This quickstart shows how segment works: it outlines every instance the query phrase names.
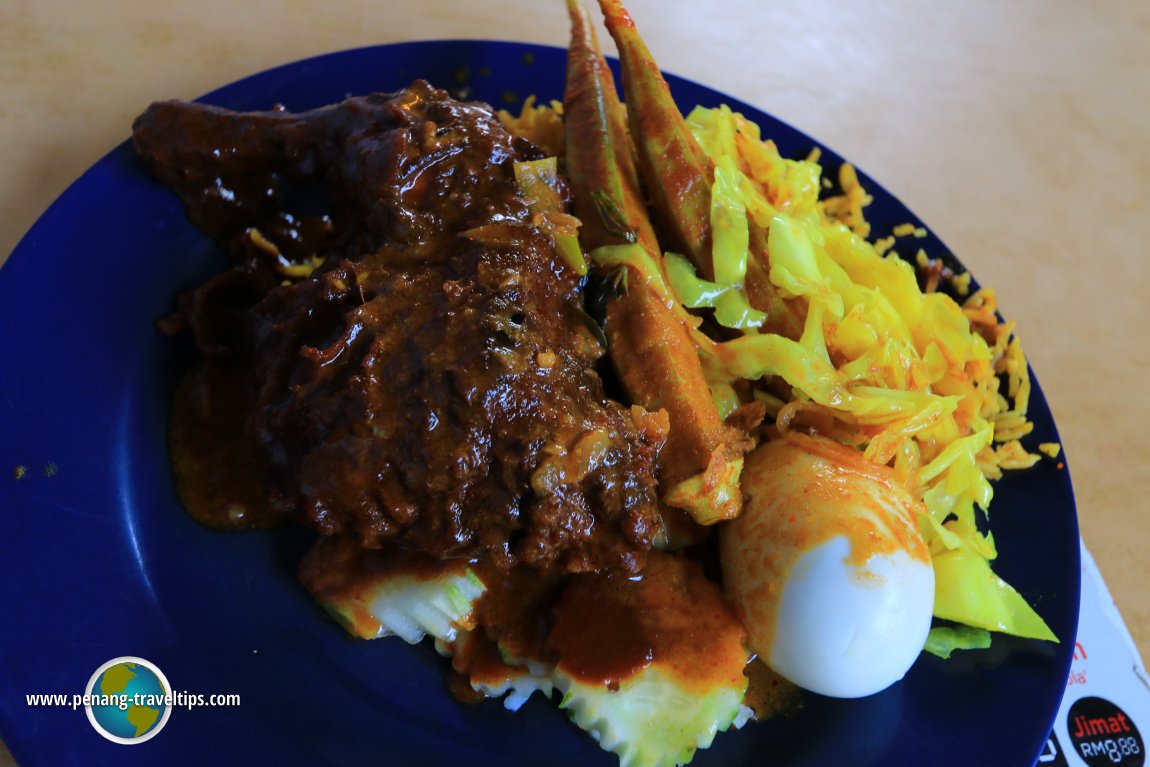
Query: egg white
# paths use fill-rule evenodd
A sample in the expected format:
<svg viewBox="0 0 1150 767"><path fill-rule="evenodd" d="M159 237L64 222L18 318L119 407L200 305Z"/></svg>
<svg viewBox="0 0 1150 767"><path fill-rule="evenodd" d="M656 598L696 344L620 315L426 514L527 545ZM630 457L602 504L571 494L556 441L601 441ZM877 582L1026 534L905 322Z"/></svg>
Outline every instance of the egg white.
<svg viewBox="0 0 1150 767"><path fill-rule="evenodd" d="M861 569L847 563L850 553L850 540L841 535L803 554L791 569L778 605L778 623L767 664L780 674L801 687L828 696L851 698L875 694L902 678L920 654L930 629L934 590L933 569L902 551L886 556L872 556Z"/></svg>
<svg viewBox="0 0 1150 767"><path fill-rule="evenodd" d="M803 688L832 697L860 697L877 693L903 678L923 648L931 624L935 586L929 553L916 524L921 507L894 479L890 470L867 463L858 451L821 439L793 435L761 446L748 455L742 483L746 501L743 514L720 530L720 554L727 590L745 624L751 649L777 673Z"/></svg>

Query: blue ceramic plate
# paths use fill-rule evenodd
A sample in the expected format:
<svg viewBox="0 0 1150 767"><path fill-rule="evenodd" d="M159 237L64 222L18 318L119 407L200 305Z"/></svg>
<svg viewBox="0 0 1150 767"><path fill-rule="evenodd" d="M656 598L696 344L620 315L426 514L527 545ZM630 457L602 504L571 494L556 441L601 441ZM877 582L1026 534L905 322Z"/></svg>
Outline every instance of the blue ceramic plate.
<svg viewBox="0 0 1150 767"><path fill-rule="evenodd" d="M220 535L186 518L175 495L165 446L169 400L183 360L153 324L173 307L173 297L221 266L219 254L187 223L175 197L148 181L126 143L109 153L65 192L28 233L0 272L0 620L0 734L21 764L523 765L614 765L618 761L576 730L554 704L535 697L519 714L508 713L497 703L458 705L445 689L445 662L428 646L406 646L402 641L350 642L297 585L293 572L308 539L298 531ZM1076 627L1079 581L1077 523L1068 472L1045 460L998 483L993 515L1001 574L1018 588L1064 641L1058 646L996 638L994 648L946 662L924 655L901 684L859 702L809 698L805 710L790 722L765 722L722 736L694 762L702 765L1032 765L1047 736L1064 687ZM383 46L337 53L285 66L220 89L203 100L235 109L312 108L354 94L399 89L419 77L504 107L531 93L554 99L562 95L565 54L561 49L488 41L440 41ZM151 660L179 692L240 694L240 707L176 709L157 737L129 748L97 735L81 709L28 706L26 694L81 694L94 671L109 659L129 655ZM804 156L817 142L766 114L694 83L671 77L680 106L728 104L760 123L787 156ZM898 200L864 177L875 200L868 213L878 235L915 218ZM1031 443L1059 439L1037 385L1029 409L1036 426ZM934 255L946 249L931 236L919 243ZM824 149L824 165L833 172L842 160Z"/></svg>

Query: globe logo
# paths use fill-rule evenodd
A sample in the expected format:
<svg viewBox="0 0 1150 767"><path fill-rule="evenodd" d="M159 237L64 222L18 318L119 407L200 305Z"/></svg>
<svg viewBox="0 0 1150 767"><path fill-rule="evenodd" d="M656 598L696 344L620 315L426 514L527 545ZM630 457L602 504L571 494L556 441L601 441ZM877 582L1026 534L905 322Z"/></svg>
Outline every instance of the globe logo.
<svg viewBox="0 0 1150 767"><path fill-rule="evenodd" d="M141 658L125 656L112 659L98 668L89 681L85 691L85 699L92 703L84 706L89 720L97 732L109 740L122 744L138 744L153 738L166 724L173 706L172 689L163 673L153 664Z"/></svg>

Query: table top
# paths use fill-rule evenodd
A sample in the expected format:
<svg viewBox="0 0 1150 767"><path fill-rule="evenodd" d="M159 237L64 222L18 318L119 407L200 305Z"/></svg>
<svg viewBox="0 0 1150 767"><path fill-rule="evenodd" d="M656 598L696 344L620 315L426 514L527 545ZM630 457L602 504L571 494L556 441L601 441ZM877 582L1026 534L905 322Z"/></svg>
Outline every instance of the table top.
<svg viewBox="0 0 1150 767"><path fill-rule="evenodd" d="M763 108L852 159L920 215L984 284L996 288L1003 312L1016 323L1058 423L1075 487L1083 538L1095 557L1142 655L1150 653L1150 590L1145 589L1150 523L1144 500L1150 493L1150 399L1131 395L1133 384L1150 371L1143 331L1150 327L1150 149L1144 131L1150 117L1150 3L1128 0L1103 4L1029 0L1006 4L983 0L948 5L899 0L876 5L818 0L718 0L697 4L630 0L631 13L663 67ZM345 0L329 4L284 0L160 3L141 1L0 0L0 177L0 260L9 253L41 212L86 168L127 136L132 118L154 99L191 98L267 67L335 50L396 41L447 38L491 38L566 45L568 30L563 3L526 0L468 3L451 0ZM13 764L0 747L0 767Z"/></svg>

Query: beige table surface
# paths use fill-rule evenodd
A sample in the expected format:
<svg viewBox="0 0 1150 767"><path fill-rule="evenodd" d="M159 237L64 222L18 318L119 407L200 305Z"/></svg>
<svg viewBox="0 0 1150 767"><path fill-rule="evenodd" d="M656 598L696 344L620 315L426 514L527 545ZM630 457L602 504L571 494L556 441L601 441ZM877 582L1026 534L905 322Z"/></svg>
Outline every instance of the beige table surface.
<svg viewBox="0 0 1150 767"><path fill-rule="evenodd" d="M1150 140L1150 4L1141 0L1089 3L1066 0L970 0L962 3L711 0L679 3L631 0L632 13L663 66L760 106L820 139L870 172L925 220L984 283L996 287L1005 313L1015 320L1061 429L1078 499L1081 529L1144 656L1150 651L1150 593L1146 588L1150 519L1145 498L1150 494L1150 397L1138 390L1150 377ZM150 0L0 0L0 258L7 254L47 205L89 165L127 136L131 119L153 99L194 96L267 67L338 49L403 40L472 37L566 44L567 24L561 0L481 2L438 0L274 0L167 3Z"/></svg>

